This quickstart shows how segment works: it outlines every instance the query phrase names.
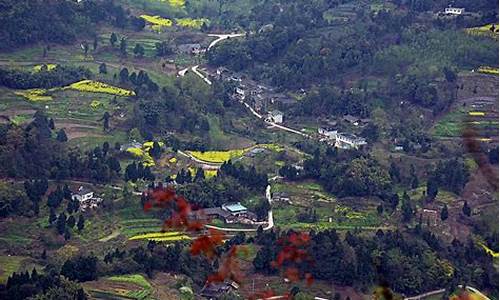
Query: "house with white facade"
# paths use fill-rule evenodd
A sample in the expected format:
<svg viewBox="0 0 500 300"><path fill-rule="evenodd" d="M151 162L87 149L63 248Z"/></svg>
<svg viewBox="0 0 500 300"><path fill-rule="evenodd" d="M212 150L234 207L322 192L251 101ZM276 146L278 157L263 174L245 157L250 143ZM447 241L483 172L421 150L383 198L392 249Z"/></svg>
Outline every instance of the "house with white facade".
<svg viewBox="0 0 500 300"><path fill-rule="evenodd" d="M274 123L283 123L283 113L277 110L269 111L266 119L266 121Z"/></svg>
<svg viewBox="0 0 500 300"><path fill-rule="evenodd" d="M242 100L244 100L246 95L246 91L242 88L240 87L236 87L235 91L237 96Z"/></svg>
<svg viewBox="0 0 500 300"><path fill-rule="evenodd" d="M448 15L462 15L465 11L465 9L463 8L450 7L452 6L445 8L444 13Z"/></svg>
<svg viewBox="0 0 500 300"><path fill-rule="evenodd" d="M83 202L93 198L94 196L94 192L82 186L80 186L76 193L73 193L72 196L72 200L76 200L80 202Z"/></svg>
<svg viewBox="0 0 500 300"><path fill-rule="evenodd" d="M337 133L336 138L335 146L342 149L357 149L367 144L366 140L363 138L355 136L357 135L346 133Z"/></svg>
<svg viewBox="0 0 500 300"><path fill-rule="evenodd" d="M103 199L95 196L93 191L89 189L82 186L80 186L76 193L72 193L71 199L79 201L79 207L81 211L85 211L88 208L92 209L97 208L99 204L103 201Z"/></svg>
<svg viewBox="0 0 500 300"><path fill-rule="evenodd" d="M337 130L331 127L319 127L318 129L318 133L323 136L327 137L329 139L336 139L337 131Z"/></svg>

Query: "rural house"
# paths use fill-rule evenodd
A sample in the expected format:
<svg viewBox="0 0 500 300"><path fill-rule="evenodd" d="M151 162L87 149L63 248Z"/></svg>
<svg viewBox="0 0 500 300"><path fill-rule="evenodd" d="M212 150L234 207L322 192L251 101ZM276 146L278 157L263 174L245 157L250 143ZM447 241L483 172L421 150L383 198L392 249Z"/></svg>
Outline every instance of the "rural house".
<svg viewBox="0 0 500 300"><path fill-rule="evenodd" d="M222 282L214 282L206 283L200 292L201 296L207 299L213 300L221 298L224 295L230 292L231 291L236 290L240 287L239 286L236 282L232 281L226 281Z"/></svg>
<svg viewBox="0 0 500 300"><path fill-rule="evenodd" d="M336 139L335 146L342 149L358 149L358 148L367 144L366 140L353 134L343 133L339 133L336 135Z"/></svg>
<svg viewBox="0 0 500 300"><path fill-rule="evenodd" d="M464 13L466 9L462 8L450 7L452 6L445 8L444 13L448 15L460 15Z"/></svg>
<svg viewBox="0 0 500 300"><path fill-rule="evenodd" d="M242 205L238 202L239 203L225 204L221 207L207 208L194 211L190 213L190 218L195 219L206 219L217 218L223 221L228 224L238 223L243 224L252 224L257 221L257 217L254 213L249 211L246 207Z"/></svg>
<svg viewBox="0 0 500 300"><path fill-rule="evenodd" d="M77 192L72 194L72 199L74 200L78 200L79 202L83 202L93 198L94 196L94 195L93 191L82 186L80 186L77 191Z"/></svg>
<svg viewBox="0 0 500 300"><path fill-rule="evenodd" d="M272 194L272 201L277 203L281 203L292 204L290 197L287 193L283 192L276 192Z"/></svg>
<svg viewBox="0 0 500 300"><path fill-rule="evenodd" d="M423 209L422 212L422 220L427 224L429 224L429 226L437 226L438 222L438 213L436 210L432 209Z"/></svg>
<svg viewBox="0 0 500 300"><path fill-rule="evenodd" d="M269 112L267 117L266 120L268 122L278 123L283 123L283 113L277 110L274 110Z"/></svg>
<svg viewBox="0 0 500 300"><path fill-rule="evenodd" d="M318 133L330 139L336 139L337 131L337 130L332 127L319 127L318 129Z"/></svg>
<svg viewBox="0 0 500 300"><path fill-rule="evenodd" d="M71 199L79 201L79 207L81 211L85 211L88 208L92 209L97 208L97 207L103 200L102 198L96 197L95 196L93 191L82 186L80 186L76 193L72 193Z"/></svg>
<svg viewBox="0 0 500 300"><path fill-rule="evenodd" d="M195 43L193 44L182 44L177 47L179 52L181 53L188 54L197 55L205 52L207 50L203 48L202 47L199 43Z"/></svg>

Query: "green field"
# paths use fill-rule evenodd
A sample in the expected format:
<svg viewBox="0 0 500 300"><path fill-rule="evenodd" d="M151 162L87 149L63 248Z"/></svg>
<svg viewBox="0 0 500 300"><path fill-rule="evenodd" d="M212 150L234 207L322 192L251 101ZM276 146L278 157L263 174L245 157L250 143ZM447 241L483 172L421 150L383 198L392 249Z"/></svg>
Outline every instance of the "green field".
<svg viewBox="0 0 500 300"><path fill-rule="evenodd" d="M23 256L8 256L4 255L0 257L0 283L6 283L8 277L14 272L27 271L31 272L34 267L40 268L39 264L34 263L33 259Z"/></svg>

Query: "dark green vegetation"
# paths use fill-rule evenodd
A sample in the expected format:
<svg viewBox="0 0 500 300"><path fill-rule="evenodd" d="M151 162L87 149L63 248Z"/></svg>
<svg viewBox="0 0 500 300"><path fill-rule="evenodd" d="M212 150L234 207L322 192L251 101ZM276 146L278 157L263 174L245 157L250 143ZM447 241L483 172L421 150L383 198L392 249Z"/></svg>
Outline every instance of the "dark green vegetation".
<svg viewBox="0 0 500 300"><path fill-rule="evenodd" d="M58 299L62 294L72 299L100 298L167 299L191 299L191 287L197 294L209 276L223 266L234 245L245 245L249 251L237 254L244 277L238 293L244 298L252 297L254 281L264 280L278 293L306 294L328 298L342 299L370 295L374 286L383 285L406 297L445 287L447 296L460 284L468 284L494 296L498 290L496 260L489 254L498 252L498 193L491 170L498 167L498 95L497 76L469 72L483 65L498 68L498 42L490 37L466 34L465 28L497 22L495 1L455 1L454 6L465 7L467 14L455 18L436 15L449 4L445 1L305 1L192 0L187 2L150 0L20 1L0 0L0 194L0 299ZM267 221L269 209L273 212L275 228L265 232L254 225L212 220L212 226L253 229L258 233L228 234L224 244L215 248L215 258L191 254L192 241L148 241L143 234L161 234L163 221L173 215L172 209L142 209L150 199L140 193L159 184L174 185L196 210L239 201L255 213L259 222ZM280 259L283 240L299 232L311 237L304 250L315 262L296 265L299 275L309 273L315 278L311 287L302 282L282 284L285 271L272 262ZM368 144L360 149L340 149L319 141L318 126L364 137ZM311 136L290 133L257 119L233 95L237 86L248 89L245 100L263 116L272 109L284 110L284 125ZM195 55L182 50L187 43L207 47L216 38L206 34L216 32L243 32L247 34L220 42L204 54ZM239 153L224 163L196 161L189 150ZM71 196L82 185L103 200L94 208L86 208ZM154 30L139 15L156 15L173 20L173 26ZM251 83L272 87L259 111ZM176 18L206 18L200 29L178 26ZM223 65L243 81L217 79L214 69ZM86 78L95 83L89 91L67 87ZM293 98L292 104L269 101L275 95ZM194 66L212 82L210 86L190 69ZM165 285L166 272L182 276ZM269 183L274 201L265 201L265 189ZM204 233L176 232L194 240ZM176 293L167 295L159 286L171 286ZM463 141L464 129L473 134L472 139ZM106 84L105 92L95 90L98 84ZM354 295L336 286L350 286Z"/></svg>

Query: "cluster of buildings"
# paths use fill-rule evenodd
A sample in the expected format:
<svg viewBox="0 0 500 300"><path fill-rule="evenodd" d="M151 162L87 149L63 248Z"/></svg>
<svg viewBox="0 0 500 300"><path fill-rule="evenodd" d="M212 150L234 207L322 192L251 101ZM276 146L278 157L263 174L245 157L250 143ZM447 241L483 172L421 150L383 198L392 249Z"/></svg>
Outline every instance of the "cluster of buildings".
<svg viewBox="0 0 500 300"><path fill-rule="evenodd" d="M80 186L76 192L72 194L71 199L79 202L79 207L82 212L88 209L94 209L98 207L103 200L103 199L95 196L93 191L89 189L82 186Z"/></svg>
<svg viewBox="0 0 500 300"><path fill-rule="evenodd" d="M234 82L236 85L234 92L231 96L234 100L242 102L244 101L250 105L255 111L260 113L267 112L265 120L268 122L278 123L283 123L283 118L284 114L278 110L269 110L270 106L285 108L290 106L296 103L296 100L284 94L275 92L273 88L265 85L259 84L252 80L244 77L236 73L234 73L223 67L217 68L215 77L219 80Z"/></svg>
<svg viewBox="0 0 500 300"><path fill-rule="evenodd" d="M339 132L335 129L330 127L318 127L318 133L323 136L322 140L336 147L343 149L358 149L363 146L367 144L366 140L363 138L350 133L345 133Z"/></svg>
<svg viewBox="0 0 500 300"><path fill-rule="evenodd" d="M253 212L247 211L249 210L238 202L237 203L225 204L220 207L202 209L192 212L190 217L194 219L210 219L215 218L219 219L223 221L227 224L256 224L257 220L257 216Z"/></svg>

